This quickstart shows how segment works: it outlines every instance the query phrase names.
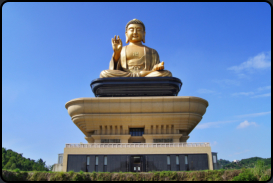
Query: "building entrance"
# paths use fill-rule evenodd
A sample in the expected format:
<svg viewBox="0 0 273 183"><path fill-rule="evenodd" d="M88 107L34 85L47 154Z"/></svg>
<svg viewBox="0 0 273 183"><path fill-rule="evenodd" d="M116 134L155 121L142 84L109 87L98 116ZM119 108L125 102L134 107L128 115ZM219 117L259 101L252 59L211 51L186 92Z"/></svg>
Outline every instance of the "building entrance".
<svg viewBox="0 0 273 183"><path fill-rule="evenodd" d="M144 171L142 169L142 156L131 156L131 168L132 166L131 171L134 172L140 172Z"/></svg>

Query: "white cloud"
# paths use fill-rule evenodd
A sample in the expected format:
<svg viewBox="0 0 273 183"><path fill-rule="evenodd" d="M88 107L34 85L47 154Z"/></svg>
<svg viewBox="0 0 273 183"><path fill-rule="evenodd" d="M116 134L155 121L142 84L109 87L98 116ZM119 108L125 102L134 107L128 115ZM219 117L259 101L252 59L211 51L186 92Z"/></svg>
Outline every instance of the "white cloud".
<svg viewBox="0 0 273 183"><path fill-rule="evenodd" d="M262 91L266 90L270 90L271 88L271 86L267 86L263 87L259 87L256 91L258 92L239 92L231 94L233 96L237 96L241 95L248 96L253 95ZM250 97L252 98L267 97L271 96L271 93L267 93L265 94L257 95Z"/></svg>
<svg viewBox="0 0 273 183"><path fill-rule="evenodd" d="M267 97L271 97L271 93L267 93L265 94L257 95L250 98L254 98Z"/></svg>
<svg viewBox="0 0 273 183"><path fill-rule="evenodd" d="M237 74L238 78L243 79L243 78L250 79L250 77L245 74L241 73L239 73Z"/></svg>
<svg viewBox="0 0 273 183"><path fill-rule="evenodd" d="M237 80L225 79L220 80L216 79L212 81L216 83L217 83L223 86L230 85L234 85L239 86L240 84L241 83Z"/></svg>
<svg viewBox="0 0 273 183"><path fill-rule="evenodd" d="M271 86L266 86L264 87L259 87L258 90L259 91L267 90L271 89Z"/></svg>
<svg viewBox="0 0 273 183"><path fill-rule="evenodd" d="M233 93L232 96L244 95L245 96L252 95L255 93L253 92L240 92L236 93Z"/></svg>
<svg viewBox="0 0 273 183"><path fill-rule="evenodd" d="M237 120L232 120L230 121L225 121L211 122L200 124L197 125L196 128L199 129L212 128L219 127L223 124L234 122L239 121Z"/></svg>
<svg viewBox="0 0 273 183"><path fill-rule="evenodd" d="M252 125L255 126L259 126L254 122L248 122L246 119L245 121L239 124L239 126L237 126L237 129L245 128Z"/></svg>
<svg viewBox="0 0 273 183"><path fill-rule="evenodd" d="M254 57L250 58L245 62L237 66L233 66L228 68L228 70L232 70L238 72L243 71L241 70L261 69L270 68L271 66L271 51L266 53L261 53Z"/></svg>
<svg viewBox="0 0 273 183"><path fill-rule="evenodd" d="M216 92L211 90L205 89L200 89L196 92L201 93L209 94L212 93L216 93Z"/></svg>
<svg viewBox="0 0 273 183"><path fill-rule="evenodd" d="M263 116L264 115L271 114L271 111L266 112L255 113L242 115L235 116L241 118L252 117Z"/></svg>

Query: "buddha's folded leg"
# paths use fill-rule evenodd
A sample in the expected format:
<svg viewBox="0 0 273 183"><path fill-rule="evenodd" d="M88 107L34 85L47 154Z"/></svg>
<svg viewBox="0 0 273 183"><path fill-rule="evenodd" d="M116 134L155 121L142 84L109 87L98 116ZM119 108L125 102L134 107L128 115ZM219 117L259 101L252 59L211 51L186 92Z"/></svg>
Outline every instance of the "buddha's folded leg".
<svg viewBox="0 0 273 183"><path fill-rule="evenodd" d="M131 73L129 72L127 72L119 70L103 70L100 74L100 78L104 78L115 77L131 77Z"/></svg>
<svg viewBox="0 0 273 183"><path fill-rule="evenodd" d="M163 71L153 71L145 76L146 77L172 77L172 73L170 71L166 70L161 70Z"/></svg>

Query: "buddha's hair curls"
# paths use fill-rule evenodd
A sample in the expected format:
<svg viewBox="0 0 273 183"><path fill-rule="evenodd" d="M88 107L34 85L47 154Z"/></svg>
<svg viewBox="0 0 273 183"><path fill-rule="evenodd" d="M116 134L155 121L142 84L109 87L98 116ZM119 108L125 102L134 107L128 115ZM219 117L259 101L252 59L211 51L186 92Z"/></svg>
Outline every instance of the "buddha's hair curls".
<svg viewBox="0 0 273 183"><path fill-rule="evenodd" d="M128 26L131 24L141 24L143 27L144 33L145 31L145 27L142 21L141 21L137 19L132 19L134 20L129 21L126 26L125 31L127 31Z"/></svg>

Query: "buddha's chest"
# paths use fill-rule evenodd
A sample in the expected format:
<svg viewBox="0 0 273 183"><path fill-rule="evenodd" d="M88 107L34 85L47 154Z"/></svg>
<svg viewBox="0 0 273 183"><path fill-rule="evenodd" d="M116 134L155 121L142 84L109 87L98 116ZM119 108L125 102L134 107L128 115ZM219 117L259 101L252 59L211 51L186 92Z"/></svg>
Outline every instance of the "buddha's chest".
<svg viewBox="0 0 273 183"><path fill-rule="evenodd" d="M144 54L144 47L130 47L128 46L126 50L126 60L137 59L141 58Z"/></svg>

